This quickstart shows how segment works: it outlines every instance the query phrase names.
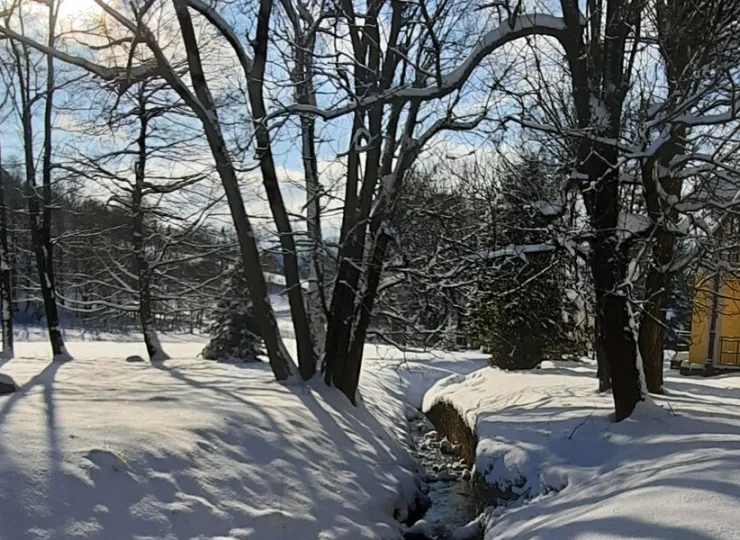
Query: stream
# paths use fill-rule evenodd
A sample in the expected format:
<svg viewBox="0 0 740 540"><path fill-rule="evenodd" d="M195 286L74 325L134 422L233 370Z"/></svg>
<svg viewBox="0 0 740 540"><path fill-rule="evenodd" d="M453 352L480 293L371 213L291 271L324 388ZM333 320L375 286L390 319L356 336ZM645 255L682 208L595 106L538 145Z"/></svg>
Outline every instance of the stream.
<svg viewBox="0 0 740 540"><path fill-rule="evenodd" d="M471 472L467 464L458 455L457 448L446 439L439 436L431 423L420 410L407 416L414 445L413 453L422 470L422 477L429 497L430 505L422 518L430 527L412 527L406 538L410 540L451 540L455 531L475 519L479 513L476 502L475 493L471 480ZM469 540L478 540L483 538L482 531L478 535L466 536Z"/></svg>

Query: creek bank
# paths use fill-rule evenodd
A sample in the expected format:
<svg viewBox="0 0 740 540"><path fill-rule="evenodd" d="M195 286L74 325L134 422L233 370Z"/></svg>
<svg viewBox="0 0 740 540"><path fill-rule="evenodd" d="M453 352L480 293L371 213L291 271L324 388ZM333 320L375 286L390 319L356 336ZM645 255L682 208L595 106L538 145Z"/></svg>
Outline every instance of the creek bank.
<svg viewBox="0 0 740 540"><path fill-rule="evenodd" d="M475 462L469 459L469 449L438 432L428 418L420 411L413 409L408 412L407 416L414 445L413 453L421 469L421 476L426 496L426 509L421 517L405 534L405 540L450 540L455 539L482 540L483 532L479 526L472 524L486 505L478 501L474 487L472 468ZM463 531L467 531L466 536L461 536Z"/></svg>

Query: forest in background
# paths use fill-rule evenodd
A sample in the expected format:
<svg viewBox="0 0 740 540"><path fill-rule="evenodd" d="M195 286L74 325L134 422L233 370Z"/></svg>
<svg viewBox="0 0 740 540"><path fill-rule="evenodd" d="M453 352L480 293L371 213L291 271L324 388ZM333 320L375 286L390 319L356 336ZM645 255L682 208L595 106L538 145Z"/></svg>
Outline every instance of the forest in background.
<svg viewBox="0 0 740 540"><path fill-rule="evenodd" d="M602 391L612 388L617 421L626 418L649 392L662 392L664 349L686 325L691 290L718 292L723 280L737 274L737 209L740 204L739 143L740 2L717 0L537 0L480 4L472 0L405 1L137 0L122 3L5 0L2 8L3 144L21 197L8 192L1 222L29 224L3 228L2 260L9 261L13 232L16 261L3 264L4 296L40 298L55 357L66 357L60 326L60 312L114 317L134 309L151 359L164 358L156 327L187 312L196 322L212 297L244 298L236 312L249 313L276 379L310 379L317 371L355 403L365 343L379 338L401 346L484 346L503 367L531 367L549 354L595 352ZM278 323L269 264L282 276L292 329L287 333ZM295 359L283 342L283 333L296 341ZM242 273L243 280L221 279L228 269ZM238 291L224 291L224 283L240 283ZM716 312L718 294L704 307ZM103 213L105 227L89 217ZM229 222L213 226L214 216Z"/></svg>

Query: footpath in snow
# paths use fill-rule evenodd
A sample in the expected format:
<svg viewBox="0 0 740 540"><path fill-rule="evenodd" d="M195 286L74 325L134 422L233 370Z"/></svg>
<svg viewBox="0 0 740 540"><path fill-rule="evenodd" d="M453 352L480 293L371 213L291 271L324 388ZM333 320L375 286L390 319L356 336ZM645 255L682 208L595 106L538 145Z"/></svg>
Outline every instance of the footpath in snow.
<svg viewBox="0 0 740 540"><path fill-rule="evenodd" d="M476 470L491 483L520 497L516 501L487 512L487 539L586 539L725 540L740 539L740 376L736 374L706 379L667 375L667 395L655 399L655 404L641 404L631 418L618 424L612 423L612 398L596 393L595 366L590 364L545 362L542 369L526 372L505 372L489 367L465 376L453 375L439 382L424 398L425 412L441 401L453 406L478 437Z"/></svg>
<svg viewBox="0 0 740 540"><path fill-rule="evenodd" d="M339 392L318 381L305 385L285 386L274 381L268 365L234 365L196 359L203 342L165 340L165 348L173 359L156 365L124 360L141 352L142 343L67 341L74 362L50 363L46 342L18 342L15 359L0 364L0 372L12 377L21 390L0 398L0 539L178 539L187 538L271 540L401 539L404 528L398 521L405 518L418 493L417 468L409 453L410 437L406 418L407 400L420 407L425 390L450 373L480 369L482 360L401 357L393 349L369 347L362 377L363 404L355 409Z"/></svg>

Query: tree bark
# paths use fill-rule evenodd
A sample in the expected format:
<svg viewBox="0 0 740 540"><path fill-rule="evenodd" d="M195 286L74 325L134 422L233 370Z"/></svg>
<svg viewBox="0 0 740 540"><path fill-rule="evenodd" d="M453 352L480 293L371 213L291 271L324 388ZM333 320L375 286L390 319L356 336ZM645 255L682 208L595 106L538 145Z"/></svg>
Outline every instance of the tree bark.
<svg viewBox="0 0 740 540"><path fill-rule="evenodd" d="M31 64L28 48L24 44L19 50L18 45L13 43L16 72L18 76L24 151L26 196L28 200L29 220L31 239L52 352L55 360L66 360L71 359L65 349L60 327L54 286L53 261L53 249L50 232L51 211L51 163L52 141L52 122L54 87L54 63L52 55L47 56L46 91L45 97L43 155L42 163L43 197L39 197L36 184L36 170L35 166L31 85ZM51 0L49 4L48 29L48 45L53 48L56 19L55 3Z"/></svg>
<svg viewBox="0 0 740 540"><path fill-rule="evenodd" d="M318 171L315 138L315 117L303 113L300 117L302 157L305 178L307 221L309 279L306 300L311 337L317 360L323 358L326 334L327 314L327 305L324 279L323 244L321 221L321 204L322 192ZM316 24L311 15L296 9L290 0L282 0L282 4L293 27L294 34L291 46L294 66L291 76L296 103L303 105L316 105L316 96L314 84L314 59L316 39Z"/></svg>
<svg viewBox="0 0 740 540"><path fill-rule="evenodd" d="M13 328L12 313L12 282L11 269L8 245L8 232L6 199L5 195L6 191L6 181L10 179L2 167L2 151L0 148L0 257L2 316L2 358L7 359L14 358Z"/></svg>
<svg viewBox="0 0 740 540"><path fill-rule="evenodd" d="M333 292L327 334L324 378L327 383L333 383L354 403L359 380L365 336L369 315L367 301L375 296L375 291L367 289L371 281L366 281L364 298L359 294L361 276L370 279L371 267L379 262L373 258L381 254L372 247L366 254L366 242L376 190L383 171L381 161L382 151L384 103L377 103L367 110L367 142L363 149L366 155L363 181L358 195L359 148L363 145L358 136L364 127L364 112L356 112L353 123L353 138L348 156L348 172L339 259L340 264ZM401 26L404 3L393 2L387 49L388 53L381 64L378 18L382 2L369 3L361 41L356 29L352 36L353 52L355 64L355 90L358 96L363 98L388 89L392 83L398 62L398 55L394 54ZM341 4L352 27L355 20L352 2L345 1Z"/></svg>
<svg viewBox="0 0 740 540"><path fill-rule="evenodd" d="M273 0L261 0L258 17L256 37L254 41L254 58L251 72L247 74L247 86L257 147L257 152L263 183L280 240L288 295L298 352L299 370L304 381L310 379L316 371L316 357L302 292L295 239L279 185L273 157L269 130L266 121L267 113L264 102L263 91L269 36L270 18Z"/></svg>
<svg viewBox="0 0 740 540"><path fill-rule="evenodd" d="M326 294L324 281L323 248L323 241L321 223L321 187L318 175L315 147L315 120L303 117L301 121L304 169L305 173L307 217L307 233L309 245L308 257L309 261L309 281L307 297L307 302L313 345L316 351L316 358L323 357L326 336L327 312Z"/></svg>
<svg viewBox="0 0 740 540"><path fill-rule="evenodd" d="M191 106L201 122L223 186L236 231L251 297L260 328L260 332L270 361L270 365L277 380L285 380L292 376L294 364L281 338L274 312L268 296L266 284L260 261L259 252L253 229L246 214L239 184L220 126L216 108L204 75L193 24L185 2L181 0L173 0L187 54L193 88L200 103L195 103L191 96L172 72L165 72L166 80L187 104Z"/></svg>
<svg viewBox="0 0 740 540"><path fill-rule="evenodd" d="M140 84L138 98L138 117L140 124L139 135L137 139L138 151L138 158L135 164L135 182L133 187L131 204L132 220L132 243L137 275L139 298L139 317L145 344L150 360L155 361L160 361L169 359L160 342L155 329L151 297L151 276L149 264L146 256L144 242L144 221L143 198L144 183L146 175L148 115L144 84Z"/></svg>
<svg viewBox="0 0 740 540"><path fill-rule="evenodd" d="M55 279L53 259L53 245L51 234L52 189L51 184L52 151L53 147L52 134L53 97L55 88L54 67L54 60L52 56L47 56L47 67L46 94L44 118L44 148L42 168L42 221L40 235L40 248L42 252L41 256L37 256L38 264L44 269L40 271L40 278L42 285L47 322L54 356L60 359L68 359L59 325L59 318L56 298ZM55 0L49 0L49 31L48 44L50 48L54 47L57 10Z"/></svg>
<svg viewBox="0 0 740 540"><path fill-rule="evenodd" d="M575 154L578 161L576 172L588 179L579 183L592 231L590 243L590 265L595 289L597 326L596 341L597 359L601 351L604 360L600 374L603 378L611 374L616 421L620 421L629 416L642 397L637 359L637 349L631 326L631 319L627 304L629 291L624 289L628 262L628 248L618 237L618 221L620 209L619 151L613 144L595 142L585 137L574 140ZM639 11L632 11L636 5L623 0L608 0L588 3L592 34L590 43L585 41L579 5L575 0L562 0L563 14L568 29L561 41L566 53L572 80L572 88L578 128L612 140L617 140L622 130L622 109L626 94L625 53L628 35L639 28ZM594 115L595 105L601 109L599 115ZM604 27L602 39L602 20Z"/></svg>
<svg viewBox="0 0 740 540"><path fill-rule="evenodd" d="M604 339L601 335L601 317L598 316L598 308L595 320L594 349L595 350L597 365L597 377L599 381L599 392L605 392L612 389L611 373L610 373L608 361L605 349L604 348Z"/></svg>
<svg viewBox="0 0 740 540"><path fill-rule="evenodd" d="M597 234L591 245L592 252L591 265L596 290L598 326L600 331L598 337L606 359L606 367L611 377L616 421L620 421L630 416L636 405L642 399L636 357L636 345L630 323L630 317L627 307L628 298L625 292L617 289L626 275L627 258L605 234Z"/></svg>
<svg viewBox="0 0 740 540"><path fill-rule="evenodd" d="M643 166L642 177L648 212L657 231L652 252L652 261L646 281L646 300L640 327L639 342L648 391L652 393L663 393L663 347L671 273L669 268L674 256L676 235L668 226L675 225L678 213L661 196L659 190L676 200L680 200L683 182L671 169L675 157L685 153L687 130L685 126L667 126L672 128L669 141L663 145L658 154L649 158ZM686 0L658 1L656 5L661 54L665 63L668 86L668 100L679 99L690 91L691 76L686 72L692 57L692 40L703 33L701 28L705 18L697 15L702 11L695 3Z"/></svg>
<svg viewBox="0 0 740 540"><path fill-rule="evenodd" d="M657 232L653 252L654 263L651 268L646 279L646 301L640 325L639 338L639 345L644 367L647 388L650 393L663 393L663 351L667 304L670 275L664 268L670 264L674 251L674 234L661 228Z"/></svg>

